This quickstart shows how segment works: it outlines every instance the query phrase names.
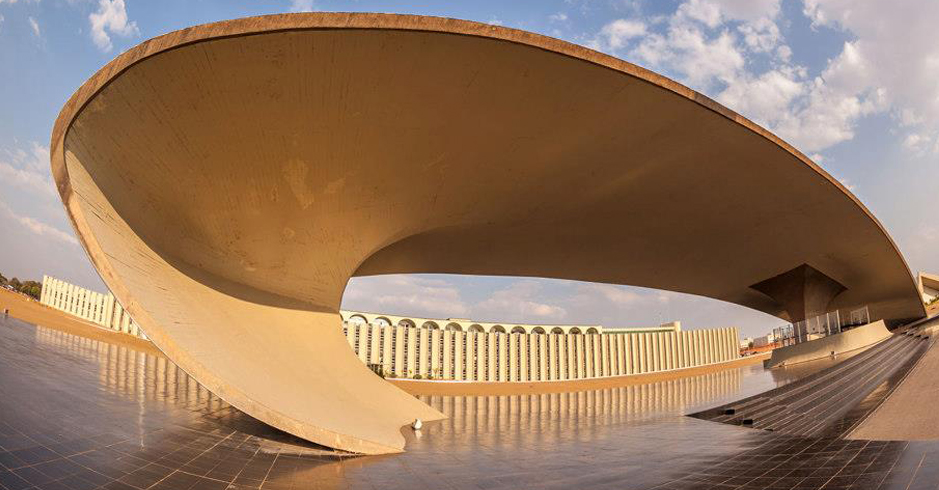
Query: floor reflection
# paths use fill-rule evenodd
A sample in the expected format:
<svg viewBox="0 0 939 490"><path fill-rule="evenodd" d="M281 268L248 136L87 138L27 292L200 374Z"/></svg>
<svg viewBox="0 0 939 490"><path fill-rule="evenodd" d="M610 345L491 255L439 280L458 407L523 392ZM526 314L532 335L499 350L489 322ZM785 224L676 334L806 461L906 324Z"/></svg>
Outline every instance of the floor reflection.
<svg viewBox="0 0 939 490"><path fill-rule="evenodd" d="M254 421L212 394L163 357L2 318L0 321L0 490L121 488L128 489L252 488L278 489L309 488L806 488L878 488L906 488L912 481L932 482L922 469L931 445L793 438L694 419L682 415L774 388L829 365L824 363L795 370L765 371L758 365L692 377L621 388L543 395L462 397L433 396L422 399L450 417L416 432L404 429L409 444L405 454L374 457L357 457L308 444Z"/></svg>

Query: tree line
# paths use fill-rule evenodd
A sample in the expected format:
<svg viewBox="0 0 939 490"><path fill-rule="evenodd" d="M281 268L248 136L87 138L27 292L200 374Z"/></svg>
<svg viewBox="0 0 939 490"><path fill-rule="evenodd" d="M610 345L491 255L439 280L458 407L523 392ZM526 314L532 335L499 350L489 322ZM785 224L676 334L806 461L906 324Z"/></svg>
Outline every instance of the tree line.
<svg viewBox="0 0 939 490"><path fill-rule="evenodd" d="M22 281L15 277L8 279L0 272L0 287L8 287L11 289L27 295L36 299L40 299L42 284L36 281L28 280Z"/></svg>

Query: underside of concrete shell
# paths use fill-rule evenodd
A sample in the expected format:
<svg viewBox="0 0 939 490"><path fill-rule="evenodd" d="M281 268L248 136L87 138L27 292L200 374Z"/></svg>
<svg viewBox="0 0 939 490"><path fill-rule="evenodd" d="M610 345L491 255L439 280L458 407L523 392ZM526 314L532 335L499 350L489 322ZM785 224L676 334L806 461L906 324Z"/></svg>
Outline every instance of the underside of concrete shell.
<svg viewBox="0 0 939 490"><path fill-rule="evenodd" d="M86 82L64 106L53 131L51 153L54 178L81 242L115 297L166 355L217 395L254 417L310 441L355 452L380 453L403 450L401 427L415 419L433 420L444 416L371 373L344 343L338 310L350 276L416 272L549 277L675 290L728 301L787 318L785 302L750 287L806 264L845 288L826 305L829 310L869 305L872 317L897 320L924 316L918 290L901 255L878 222L843 186L786 143L708 98L644 69L576 45L517 30L451 19L375 14L294 14L241 19L194 27L149 40L119 56Z"/></svg>

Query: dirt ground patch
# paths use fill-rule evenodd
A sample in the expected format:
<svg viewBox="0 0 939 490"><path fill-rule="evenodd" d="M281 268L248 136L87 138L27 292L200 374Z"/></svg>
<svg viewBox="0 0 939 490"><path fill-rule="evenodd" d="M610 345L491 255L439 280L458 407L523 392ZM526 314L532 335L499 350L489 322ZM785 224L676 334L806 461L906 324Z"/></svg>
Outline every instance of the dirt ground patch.
<svg viewBox="0 0 939 490"><path fill-rule="evenodd" d="M4 289L0 289L0 314L8 308L10 316L39 326L50 328L92 339L99 340L128 347L139 351L163 356L161 352L149 341L107 329L44 305L22 294Z"/></svg>

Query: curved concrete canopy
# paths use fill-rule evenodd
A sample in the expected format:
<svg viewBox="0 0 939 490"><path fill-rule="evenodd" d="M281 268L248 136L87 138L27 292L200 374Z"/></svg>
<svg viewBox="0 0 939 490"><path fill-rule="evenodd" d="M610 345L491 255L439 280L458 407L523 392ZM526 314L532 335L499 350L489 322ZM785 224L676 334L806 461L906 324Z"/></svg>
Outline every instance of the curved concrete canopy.
<svg viewBox="0 0 939 490"><path fill-rule="evenodd" d="M377 14L292 14L234 20L194 27L149 40L117 57L83 85L62 109L52 136L52 171L78 235L106 283L153 340L173 361L234 406L285 431L328 446L368 453L397 451L404 447L400 427L415 418L434 419L442 415L373 375L351 353L340 334L338 310L345 285L353 275L420 272L554 277L683 291L732 302L784 317L786 305L750 287L806 265L841 286L830 308L870 305L873 316L894 319L923 317L923 307L907 265L881 226L849 192L796 150L749 121L685 87L636 66L572 44L521 31L451 19Z"/></svg>

